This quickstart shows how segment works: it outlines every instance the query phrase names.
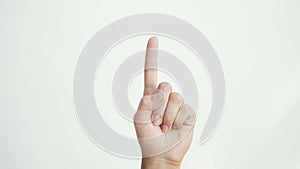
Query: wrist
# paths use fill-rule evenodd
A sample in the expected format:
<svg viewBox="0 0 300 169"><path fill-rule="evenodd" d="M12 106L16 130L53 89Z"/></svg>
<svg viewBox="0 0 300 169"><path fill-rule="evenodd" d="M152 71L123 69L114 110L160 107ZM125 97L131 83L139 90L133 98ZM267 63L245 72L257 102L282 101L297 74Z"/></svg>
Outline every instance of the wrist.
<svg viewBox="0 0 300 169"><path fill-rule="evenodd" d="M168 160L163 158L143 158L142 160L142 164L141 169L180 169L181 162L173 161Z"/></svg>

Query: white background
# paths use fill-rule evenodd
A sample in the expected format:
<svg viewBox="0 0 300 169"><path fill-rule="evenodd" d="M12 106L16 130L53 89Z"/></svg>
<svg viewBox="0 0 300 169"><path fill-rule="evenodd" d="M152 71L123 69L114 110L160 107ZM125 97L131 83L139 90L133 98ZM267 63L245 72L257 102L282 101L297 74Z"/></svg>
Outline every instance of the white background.
<svg viewBox="0 0 300 169"><path fill-rule="evenodd" d="M159 0L145 1L138 0L130 1L54 1L5 1L1 0L0 5L0 116L0 168L7 169L62 169L67 168L78 169L87 168L91 169L108 168L139 168L140 160L130 160L116 157L103 151L93 144L86 136L79 125L74 108L72 94L72 84L75 65L82 49L86 43L99 29L112 22L125 16L148 12L168 14L184 19L199 29L209 40L217 52L225 73L227 88L227 100L222 122L214 136L204 145L198 146L196 136L181 168L225 169L293 169L300 168L300 127L299 123L300 115L300 45L300 2L296 0L284 1L275 0L259 1L195 1L188 0L182 1ZM123 127L114 125L116 130ZM204 101L206 108L209 101ZM201 84L201 78L197 80Z"/></svg>

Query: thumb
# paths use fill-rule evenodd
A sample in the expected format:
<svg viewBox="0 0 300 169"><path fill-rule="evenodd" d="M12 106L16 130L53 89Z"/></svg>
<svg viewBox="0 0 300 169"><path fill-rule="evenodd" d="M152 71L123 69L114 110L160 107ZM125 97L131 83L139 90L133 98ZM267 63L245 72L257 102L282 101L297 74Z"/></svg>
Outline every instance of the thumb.
<svg viewBox="0 0 300 169"><path fill-rule="evenodd" d="M163 92L158 89L154 91L149 95L144 95L139 104L138 109L134 117L134 122L137 123L146 123L151 122L151 115L152 111L162 106L165 101L164 95Z"/></svg>

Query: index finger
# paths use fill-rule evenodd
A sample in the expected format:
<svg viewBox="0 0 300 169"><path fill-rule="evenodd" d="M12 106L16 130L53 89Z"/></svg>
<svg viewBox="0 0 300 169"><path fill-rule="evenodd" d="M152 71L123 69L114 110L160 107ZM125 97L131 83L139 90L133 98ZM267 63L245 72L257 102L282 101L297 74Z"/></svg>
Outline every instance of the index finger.
<svg viewBox="0 0 300 169"><path fill-rule="evenodd" d="M157 88L157 80L158 76L157 69L157 64L158 46L158 39L155 37L153 37L148 40L148 42L146 52L145 62L144 73L144 95L148 95Z"/></svg>

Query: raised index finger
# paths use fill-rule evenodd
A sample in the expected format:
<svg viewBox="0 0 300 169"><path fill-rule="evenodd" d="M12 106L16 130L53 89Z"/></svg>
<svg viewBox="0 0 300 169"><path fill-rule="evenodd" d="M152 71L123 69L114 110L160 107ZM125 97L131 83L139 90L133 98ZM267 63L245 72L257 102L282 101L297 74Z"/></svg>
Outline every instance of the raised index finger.
<svg viewBox="0 0 300 169"><path fill-rule="evenodd" d="M148 95L157 88L157 79L158 75L157 70L157 64L158 46L158 39L155 37L153 37L148 40L148 42L146 52L145 62L144 73L144 95Z"/></svg>

